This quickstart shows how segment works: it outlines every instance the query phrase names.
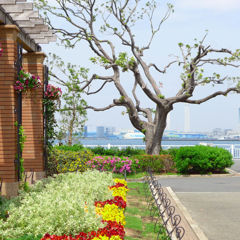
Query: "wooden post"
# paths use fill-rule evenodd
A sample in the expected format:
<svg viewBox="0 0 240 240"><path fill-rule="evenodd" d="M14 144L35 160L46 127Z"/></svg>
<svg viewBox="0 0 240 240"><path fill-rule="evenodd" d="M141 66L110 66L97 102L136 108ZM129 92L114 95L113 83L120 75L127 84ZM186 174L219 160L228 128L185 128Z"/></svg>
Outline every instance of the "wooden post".
<svg viewBox="0 0 240 240"><path fill-rule="evenodd" d="M0 25L0 43L3 50L2 56L0 56L0 177L3 181L2 188L2 195L11 196L17 195L18 189L18 185L16 173L16 167L15 163L17 150L17 130L15 126L16 116L16 98L17 96L14 89L14 84L16 80L17 76L17 72L15 66L17 58L17 37L19 30L15 25Z"/></svg>
<svg viewBox="0 0 240 240"><path fill-rule="evenodd" d="M29 91L31 92L23 93L22 98L22 125L26 136L26 140L23 151L24 166L25 172L29 175L33 170L34 174L34 180L39 180L45 176L44 167L44 159L43 155L44 151L43 139L44 141L43 134L43 95L44 73L44 69L43 62L46 54L39 52L34 52L30 53L23 53L23 69L27 72L40 77L42 84L40 88Z"/></svg>

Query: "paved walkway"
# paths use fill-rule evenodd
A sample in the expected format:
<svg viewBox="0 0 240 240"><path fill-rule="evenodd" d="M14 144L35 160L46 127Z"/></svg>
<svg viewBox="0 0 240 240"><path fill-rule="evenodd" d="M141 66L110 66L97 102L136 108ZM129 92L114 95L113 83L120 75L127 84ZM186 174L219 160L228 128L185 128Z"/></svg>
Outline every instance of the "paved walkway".
<svg viewBox="0 0 240 240"><path fill-rule="evenodd" d="M182 203L188 210L192 217L210 240L240 240L240 229L239 225L240 221L240 176L227 177L189 177L163 178L158 180L164 187L170 186L176 194ZM236 161L236 162L232 169L240 172L240 161Z"/></svg>
<svg viewBox="0 0 240 240"><path fill-rule="evenodd" d="M231 169L240 173L240 159L236 159L238 160L235 160L235 162L233 166L232 165Z"/></svg>

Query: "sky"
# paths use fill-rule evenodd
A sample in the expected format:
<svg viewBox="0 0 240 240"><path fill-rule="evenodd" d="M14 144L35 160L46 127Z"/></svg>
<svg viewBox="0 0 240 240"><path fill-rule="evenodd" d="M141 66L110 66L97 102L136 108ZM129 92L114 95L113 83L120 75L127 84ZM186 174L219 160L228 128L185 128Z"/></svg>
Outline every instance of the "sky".
<svg viewBox="0 0 240 240"><path fill-rule="evenodd" d="M164 24L154 41L151 50L146 53L145 60L148 62L153 62L162 67L168 64L172 59L172 55L180 55L178 44L179 42L193 44L195 38L200 40L204 35L206 30L208 30L208 35L205 42L215 48L228 48L232 50L240 48L240 0L203 0L199 1L187 0L160 1L160 10L157 17L160 17L166 7L167 1L174 5L175 12ZM234 129L238 127L238 108L240 108L240 95L234 94L230 94L226 97L220 96L200 105L190 105L190 127L191 131L210 131L215 128ZM104 71L99 69L90 63L89 59L92 55L85 44L81 44L73 50L67 50L55 43L47 45L42 45L44 53L53 52L60 56L67 62L71 62L81 66L90 68L91 72L99 71L104 74ZM124 129L129 129L133 128L127 116L121 113L126 109L117 107L104 112L95 112L89 109L87 125L92 128L99 126L111 126ZM162 91L166 97L174 96L181 85L181 81L179 77L182 70L174 66L164 76L153 72L154 77L160 81L163 85ZM89 104L98 107L104 107L111 103L113 98L120 98L118 93L111 84L100 94L85 98ZM170 115L170 129L180 131L184 129L184 104L176 104ZM194 99L203 97L219 89L225 89L230 86L230 82L215 88L207 87L203 87L196 91ZM217 67L209 67L206 72L210 74L215 71L219 71L222 75L233 76L239 76L240 69L226 68L221 68ZM147 33L147 27L146 23L141 23L136 29L136 35L140 45L146 40ZM131 89L133 79L130 74L124 74L122 80L125 87ZM143 106L151 106L151 102L147 100L140 94ZM122 46L117 46L120 52Z"/></svg>

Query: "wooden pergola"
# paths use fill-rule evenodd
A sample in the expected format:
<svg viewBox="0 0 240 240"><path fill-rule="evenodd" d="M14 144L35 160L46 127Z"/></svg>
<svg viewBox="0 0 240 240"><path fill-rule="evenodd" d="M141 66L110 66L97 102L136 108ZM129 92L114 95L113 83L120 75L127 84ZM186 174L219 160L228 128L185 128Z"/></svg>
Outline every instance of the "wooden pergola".
<svg viewBox="0 0 240 240"><path fill-rule="evenodd" d="M46 67L43 63L46 56L41 50L40 44L46 44L56 40L54 33L44 22L40 16L38 11L34 10L33 3L26 0L0 0L0 46L3 50L2 56L0 56L0 189L2 195L13 196L17 194L19 186L19 174L20 158L23 157L24 161L23 165L26 175L32 175L34 181L45 177L46 164L44 156L44 140L43 95L44 85L47 81ZM30 95L25 93L16 93L14 86L19 72L22 67L24 70L40 77L42 84L40 88L34 90ZM19 127L23 126L26 137L27 137L23 151L20 151L19 136ZM26 51L24 54L22 48ZM16 128L16 121L18 124Z"/></svg>
<svg viewBox="0 0 240 240"><path fill-rule="evenodd" d="M33 3L26 0L0 0L0 23L7 25L16 25L20 30L19 34L19 38L24 47L28 51L41 51L39 44L48 44L49 42L56 41L56 37L53 32L45 23L44 25L44 20L39 16L39 12L33 9Z"/></svg>

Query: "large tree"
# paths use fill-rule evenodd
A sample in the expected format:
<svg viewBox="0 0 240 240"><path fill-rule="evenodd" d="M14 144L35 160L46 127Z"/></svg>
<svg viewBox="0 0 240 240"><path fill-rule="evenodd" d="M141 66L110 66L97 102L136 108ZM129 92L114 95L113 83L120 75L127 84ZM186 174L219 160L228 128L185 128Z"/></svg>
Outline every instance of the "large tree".
<svg viewBox="0 0 240 240"><path fill-rule="evenodd" d="M95 81L102 83L98 90L93 93L99 93L108 83L113 83L120 95L108 106L100 108L88 106L88 108L98 111L104 111L117 106L121 106L125 107L130 120L134 127L145 134L146 148L146 152L150 154L158 154L161 148L161 142L166 123L167 116L172 109L174 104L179 103L201 104L220 95L226 95L231 92L239 93L240 89L239 85L238 78L232 78L215 73L210 76L205 76L204 69L208 64L213 64L231 67L240 67L237 63L240 58L240 50L232 51L224 48L220 49L216 49L204 44L205 36L201 41L197 41L192 45L179 43L179 47L182 55L162 67L156 64L147 62L144 55L145 51L149 50L162 25L168 18L173 11L173 6L168 3L166 13L160 20L157 1L151 0L110 0L106 1L100 0L52 0L48 2L47 0L37 0L38 7L45 11L47 20L49 24L58 34L63 42L69 47L76 47L79 41L85 41L94 55L91 59L92 62L98 64L107 70L105 76L95 73L80 87L88 94L92 94L91 87ZM181 88L176 95L166 98L162 93L158 81L173 64L177 64L184 69L179 79L182 83ZM193 95L197 87L202 85L209 84L213 85L222 83L226 80L236 80L235 85L222 91L217 91L207 96L200 99L193 99ZM148 41L145 46L140 46L137 38L134 33L134 27L138 24L142 24L144 20L144 28L147 21L150 26L146 30L146 38L148 30L151 33ZM141 89L144 94L155 105L154 109L147 107L143 107L137 94L137 89ZM133 84L132 92L124 87L122 79L122 73L127 71L131 73ZM157 71L160 75L155 79L153 71ZM112 73L108 75L110 69Z"/></svg>

